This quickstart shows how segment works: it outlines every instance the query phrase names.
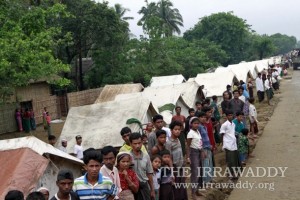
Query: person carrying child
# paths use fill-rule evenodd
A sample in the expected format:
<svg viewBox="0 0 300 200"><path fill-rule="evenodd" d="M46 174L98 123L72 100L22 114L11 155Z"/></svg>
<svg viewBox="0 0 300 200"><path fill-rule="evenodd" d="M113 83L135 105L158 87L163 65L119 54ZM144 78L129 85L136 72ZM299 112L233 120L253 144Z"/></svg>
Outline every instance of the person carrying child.
<svg viewBox="0 0 300 200"><path fill-rule="evenodd" d="M241 130L241 134L239 136L238 150L239 152L239 158L241 165L241 166L245 166L246 164L246 160L248 156L249 152L249 145L248 136L247 138L249 131L249 130L245 128Z"/></svg>

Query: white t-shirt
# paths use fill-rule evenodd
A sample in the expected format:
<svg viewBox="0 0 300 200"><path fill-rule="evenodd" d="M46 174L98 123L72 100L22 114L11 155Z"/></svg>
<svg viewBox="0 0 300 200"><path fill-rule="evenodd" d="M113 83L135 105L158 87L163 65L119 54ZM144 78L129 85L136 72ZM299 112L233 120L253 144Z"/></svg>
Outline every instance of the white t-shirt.
<svg viewBox="0 0 300 200"><path fill-rule="evenodd" d="M66 153L67 153L67 151L66 147L60 146L59 149L60 150Z"/></svg>
<svg viewBox="0 0 300 200"><path fill-rule="evenodd" d="M251 123L255 122L257 119L257 113L256 109L254 105L250 104L249 109L249 115ZM252 116L253 116L255 120L253 120Z"/></svg>
<svg viewBox="0 0 300 200"><path fill-rule="evenodd" d="M195 131L191 129L190 130L187 136L187 139L192 139L191 143L190 148L197 149L202 149L202 138L198 130L196 131Z"/></svg>
<svg viewBox="0 0 300 200"><path fill-rule="evenodd" d="M153 175L153 182L154 188L155 190L159 190L160 186L161 172L161 171L159 168L158 171L154 172Z"/></svg>
<svg viewBox="0 0 300 200"><path fill-rule="evenodd" d="M166 134L167 138L166 137L167 141L168 141L171 136L171 130L170 129L166 127L162 127L162 130L166 131L167 135Z"/></svg>
<svg viewBox="0 0 300 200"><path fill-rule="evenodd" d="M76 144L75 143L74 150L74 154L76 154L76 157L79 159L83 159L83 147Z"/></svg>
<svg viewBox="0 0 300 200"><path fill-rule="evenodd" d="M221 148L226 149L232 151L233 151L237 150L237 146L235 132L235 124L233 122L229 122L227 119L227 121L223 123L220 129L220 134L224 134L223 139L223 147Z"/></svg>
<svg viewBox="0 0 300 200"><path fill-rule="evenodd" d="M257 91L262 91L263 92L264 91L264 87L263 82L261 78L257 77L255 83L256 83L256 87Z"/></svg>
<svg viewBox="0 0 300 200"><path fill-rule="evenodd" d="M240 97L239 95L239 99L245 103L246 99L245 96L241 95Z"/></svg>

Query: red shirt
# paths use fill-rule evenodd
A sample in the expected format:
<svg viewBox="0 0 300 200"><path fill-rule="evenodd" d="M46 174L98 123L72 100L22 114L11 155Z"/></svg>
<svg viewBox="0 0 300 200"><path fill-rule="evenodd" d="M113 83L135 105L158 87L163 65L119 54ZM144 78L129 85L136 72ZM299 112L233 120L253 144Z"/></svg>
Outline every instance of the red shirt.
<svg viewBox="0 0 300 200"><path fill-rule="evenodd" d="M184 128L186 118L182 115L175 115L173 116L171 121L174 122L172 121L177 121L182 122Z"/></svg>
<svg viewBox="0 0 300 200"><path fill-rule="evenodd" d="M131 178L131 180L134 184L135 185L138 187L139 187L139 181L135 172L131 169L127 169L127 173L130 180ZM125 178L125 175L119 172L120 181L121 185L121 189L124 190L130 190L128 183Z"/></svg>
<svg viewBox="0 0 300 200"><path fill-rule="evenodd" d="M213 128L213 124L211 120L211 118L208 122L204 123L204 125L207 129L208 135L210 142L211 145L213 149L214 149L216 145L215 141Z"/></svg>

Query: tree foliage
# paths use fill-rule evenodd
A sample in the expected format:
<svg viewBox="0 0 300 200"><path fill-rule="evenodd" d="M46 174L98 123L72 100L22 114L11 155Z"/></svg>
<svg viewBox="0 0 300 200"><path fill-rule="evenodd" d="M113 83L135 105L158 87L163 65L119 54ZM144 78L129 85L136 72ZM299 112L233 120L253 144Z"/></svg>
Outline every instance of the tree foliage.
<svg viewBox="0 0 300 200"><path fill-rule="evenodd" d="M58 4L44 9L40 7L32 7L21 1L1 1L0 22L1 27L0 32L0 90L2 101L12 94L15 87L28 85L30 82L52 76L61 72L69 71L69 67L56 58L54 51L61 44L61 40L57 38L60 35L61 31L60 27L50 26L48 22L52 20L56 20L60 17L67 16L64 6ZM61 83L67 83L69 82L63 81Z"/></svg>
<svg viewBox="0 0 300 200"><path fill-rule="evenodd" d="M296 47L297 41L296 37L292 36L288 36L283 34L277 33L272 35L271 34L270 38L273 43L277 49L276 54L284 54L290 51Z"/></svg>

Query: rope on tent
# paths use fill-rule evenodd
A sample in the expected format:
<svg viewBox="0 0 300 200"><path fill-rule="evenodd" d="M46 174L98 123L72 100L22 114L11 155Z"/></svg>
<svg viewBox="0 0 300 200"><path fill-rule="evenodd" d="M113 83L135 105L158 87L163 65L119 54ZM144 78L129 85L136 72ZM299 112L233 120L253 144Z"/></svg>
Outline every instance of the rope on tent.
<svg viewBox="0 0 300 200"><path fill-rule="evenodd" d="M126 123L127 125L136 123L137 124L139 125L140 129L142 129L142 124L138 119L134 118L131 118L127 120Z"/></svg>

